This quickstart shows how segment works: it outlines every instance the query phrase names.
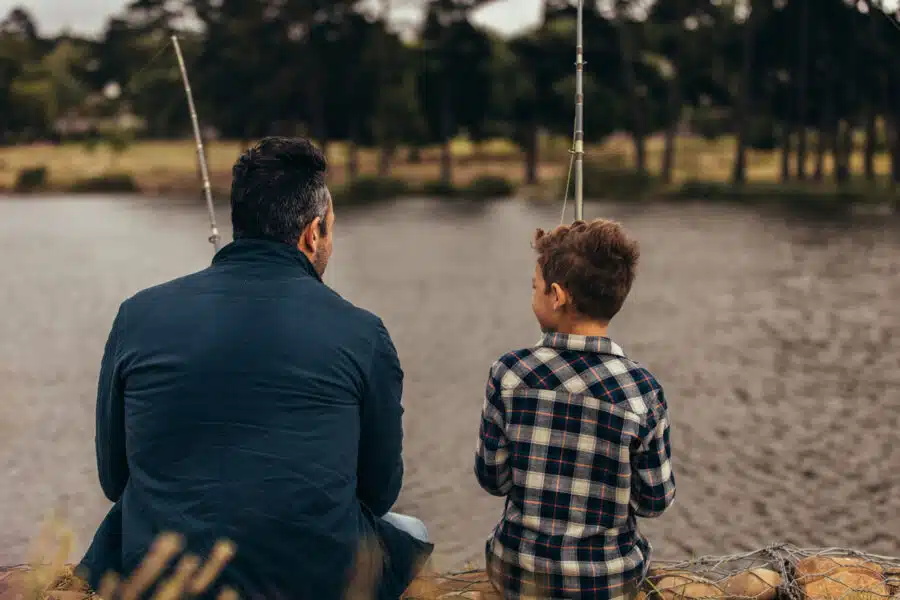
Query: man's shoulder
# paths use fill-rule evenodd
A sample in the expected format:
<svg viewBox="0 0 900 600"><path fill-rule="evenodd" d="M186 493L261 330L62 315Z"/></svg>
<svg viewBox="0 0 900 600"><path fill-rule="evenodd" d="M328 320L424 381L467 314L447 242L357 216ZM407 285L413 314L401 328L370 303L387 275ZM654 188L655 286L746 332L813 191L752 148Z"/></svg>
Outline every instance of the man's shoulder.
<svg viewBox="0 0 900 600"><path fill-rule="evenodd" d="M194 287L202 280L208 270L206 269L178 277L162 283L156 284L140 290L134 293L123 302L123 306L132 307L139 305L150 303L155 304L171 297L175 297L189 288Z"/></svg>

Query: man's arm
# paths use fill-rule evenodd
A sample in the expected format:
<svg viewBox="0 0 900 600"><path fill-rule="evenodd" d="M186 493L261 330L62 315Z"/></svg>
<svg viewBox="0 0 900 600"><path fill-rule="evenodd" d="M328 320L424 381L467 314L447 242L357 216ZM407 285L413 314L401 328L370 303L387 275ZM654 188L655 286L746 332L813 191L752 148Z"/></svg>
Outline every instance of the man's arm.
<svg viewBox="0 0 900 600"><path fill-rule="evenodd" d="M101 486L106 497L113 502L118 501L124 491L129 475L125 446L124 407L124 386L120 376L119 348L125 308L123 303L116 316L106 343L99 375L96 411L96 435L95 440L97 464Z"/></svg>
<svg viewBox="0 0 900 600"><path fill-rule="evenodd" d="M360 411L361 423L357 478L358 476L357 497L377 516L382 516L388 512L399 495L402 484L403 471L402 450L402 394L403 374L395 348L383 323L379 321L367 386Z"/></svg>
<svg viewBox="0 0 900 600"><path fill-rule="evenodd" d="M503 364L497 361L492 367L487 384L476 453L475 470L476 477L481 487L490 494L496 496L506 496L512 487L512 477L504 425L504 409L500 393L500 370Z"/></svg>
<svg viewBox="0 0 900 600"><path fill-rule="evenodd" d="M662 389L658 390L648 413L646 425L641 431L644 435L639 451L632 456L632 488L631 505L636 515L646 518L659 517L674 501L676 489L671 463L671 453L669 437L669 424L664 394Z"/></svg>

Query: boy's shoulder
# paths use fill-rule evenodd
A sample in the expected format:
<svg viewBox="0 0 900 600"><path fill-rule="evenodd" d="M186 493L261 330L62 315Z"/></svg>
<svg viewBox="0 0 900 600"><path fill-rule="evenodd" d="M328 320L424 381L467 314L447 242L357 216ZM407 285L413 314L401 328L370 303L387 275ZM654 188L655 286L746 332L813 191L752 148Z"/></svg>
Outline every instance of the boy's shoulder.
<svg viewBox="0 0 900 600"><path fill-rule="evenodd" d="M582 356L572 364L556 349L540 345L513 350L505 353L493 362L490 372L494 384L503 390L537 383L541 387L565 372L570 377L574 375L583 380L585 386L621 401L630 400L632 405L638 400L647 405L640 412L666 407L663 386L652 372L640 362L621 354L596 353L596 364L584 360ZM656 407L648 406L655 403Z"/></svg>

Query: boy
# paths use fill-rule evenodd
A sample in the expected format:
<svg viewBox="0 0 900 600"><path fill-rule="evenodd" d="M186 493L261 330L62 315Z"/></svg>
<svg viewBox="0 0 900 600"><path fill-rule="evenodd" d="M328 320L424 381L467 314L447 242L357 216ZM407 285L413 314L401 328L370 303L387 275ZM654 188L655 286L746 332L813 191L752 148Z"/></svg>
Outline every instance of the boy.
<svg viewBox="0 0 900 600"><path fill-rule="evenodd" d="M609 322L620 310L633 282L640 250L617 223L600 219L587 223L579 221L548 233L537 230L534 246L538 254L533 283L533 311L545 336L536 347L507 353L493 364L486 390L475 467L478 482L490 494L507 498L503 516L486 545L488 575L505 597L621 599L631 597L647 571L651 545L637 530L636 517L658 517L672 504L676 488L671 467L667 407L662 387L644 367L626 357L621 348L606 336Z"/></svg>

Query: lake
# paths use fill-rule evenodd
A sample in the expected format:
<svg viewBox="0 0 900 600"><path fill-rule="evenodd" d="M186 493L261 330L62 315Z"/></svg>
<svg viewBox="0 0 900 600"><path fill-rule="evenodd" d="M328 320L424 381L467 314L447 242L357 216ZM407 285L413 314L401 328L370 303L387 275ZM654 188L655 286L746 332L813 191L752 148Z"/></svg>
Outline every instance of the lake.
<svg viewBox="0 0 900 600"><path fill-rule="evenodd" d="M895 217L860 216L811 220L772 210L719 205L587 204L585 216L620 219L643 245L637 283L610 332L629 354L654 371L668 392L678 499L668 514L643 526L660 557L738 552L780 540L806 546L847 546L882 554L900 554L900 262L900 221ZM107 508L97 481L93 447L96 377L104 342L119 302L140 289L207 266L212 254L203 202L80 196L0 199L0 474L0 564L21 562L43 516L57 509L75 529L78 543L71 559L78 559ZM505 351L534 343L540 335L529 308L534 255L529 245L535 228L559 224L559 208L506 200L482 205L406 200L367 209L338 212L335 251L326 281L348 299L381 315L393 336L405 371L405 486L397 509L425 519L436 542L439 569L481 558L483 543L503 505L479 490L471 470L485 382L491 362ZM227 206L218 215L225 240L230 240Z"/></svg>

